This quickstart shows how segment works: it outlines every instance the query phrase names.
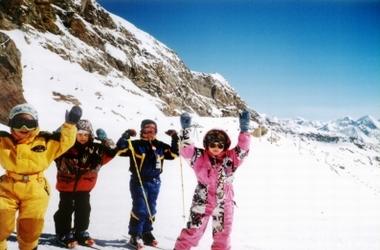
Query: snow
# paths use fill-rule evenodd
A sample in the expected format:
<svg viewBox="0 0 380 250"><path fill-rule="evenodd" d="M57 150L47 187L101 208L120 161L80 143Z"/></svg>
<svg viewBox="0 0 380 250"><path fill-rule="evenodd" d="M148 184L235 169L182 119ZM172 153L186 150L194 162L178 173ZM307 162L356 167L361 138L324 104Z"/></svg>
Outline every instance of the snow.
<svg viewBox="0 0 380 250"><path fill-rule="evenodd" d="M380 248L380 199L379 168L373 170L372 175L365 171L357 176L358 180L347 174L338 174L330 168L328 161L318 161L308 151L311 147L295 145L292 138L283 138L277 143L272 144L265 138L253 138L250 155L243 165L237 172L235 178L235 198L237 205L235 209L235 222L232 235L232 249L259 249L272 250L303 249L316 250L324 249L333 250L355 250L359 249L376 250ZM102 168L96 188L91 192L92 215L89 230L94 238L106 242L114 242L124 239L128 232L128 224L131 201L128 186L129 178L127 158L118 157ZM172 249L175 239L184 225L181 186L181 161L184 179L185 216L187 217L192 195L196 182L193 172L185 161L177 159L173 161L166 161L162 178L162 187L158 202L158 211L154 231L163 248ZM202 139L205 132L212 127L222 127L229 132L234 145L238 134L236 118L208 118L194 117L194 123L204 126L193 130L192 136L198 146L202 146ZM44 232L54 234L53 215L58 206L58 192L54 190L56 169L52 165L46 174L52 186L52 195L47 214ZM179 128L178 117L163 117L158 118L159 133L158 137L169 143L169 137L162 132L169 128ZM209 227L197 249L210 249L211 233ZM318 145L318 148L331 153L338 149L333 146ZM122 129L112 123L105 127L107 132ZM143 117L138 115L129 124L138 124ZM351 165L352 157L345 156L346 166ZM16 249L16 244L10 241L10 249ZM39 249L54 249L54 247L39 246ZM135 104L139 106L147 105L147 101ZM377 185L375 189L369 188L368 184ZM123 249L110 246L103 249ZM352 167L366 169L367 165ZM112 120L112 115L107 113L108 120ZM96 116L88 114L93 121ZM129 126L138 129L137 125Z"/></svg>
<svg viewBox="0 0 380 250"><path fill-rule="evenodd" d="M116 59L117 59L123 62L126 61L127 61L127 57L123 51L108 43L106 43L105 46L107 53L109 54Z"/></svg>

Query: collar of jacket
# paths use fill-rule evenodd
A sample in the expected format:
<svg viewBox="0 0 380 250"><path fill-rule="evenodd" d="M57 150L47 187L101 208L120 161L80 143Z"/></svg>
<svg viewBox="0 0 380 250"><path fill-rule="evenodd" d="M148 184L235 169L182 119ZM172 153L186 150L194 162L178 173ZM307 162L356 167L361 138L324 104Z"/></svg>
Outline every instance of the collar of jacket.
<svg viewBox="0 0 380 250"><path fill-rule="evenodd" d="M16 143L14 144L27 144L33 141L39 133L41 129L37 128L33 131L32 131L28 137L21 139L23 140L16 141L14 136L12 136L12 140ZM10 132L13 134L13 131Z"/></svg>

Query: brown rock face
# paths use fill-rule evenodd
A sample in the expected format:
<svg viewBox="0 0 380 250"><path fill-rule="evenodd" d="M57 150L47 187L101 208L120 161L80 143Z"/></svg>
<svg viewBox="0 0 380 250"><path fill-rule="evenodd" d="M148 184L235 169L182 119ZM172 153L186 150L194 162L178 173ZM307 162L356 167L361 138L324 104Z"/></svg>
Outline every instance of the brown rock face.
<svg viewBox="0 0 380 250"><path fill-rule="evenodd" d="M85 70L91 73L95 72L105 76L116 71L120 77L129 78L133 83L144 91L162 100L161 110L167 115L177 115L184 110L197 113L202 116L210 116L215 115L215 109L219 110L218 115L227 116L236 116L240 110L247 108L247 105L230 86L211 74L192 72L172 50L153 38L147 38L150 47L146 47L146 42L142 41L140 32L115 20L94 0L88 0L85 8L73 0L0 0L0 29L10 30L17 29L25 31L27 40L28 34L45 33L49 32L60 36L60 42L40 41L42 47L58 55L63 59L78 64ZM20 64L20 55L12 41L7 41L0 52L0 79L1 83L0 104L1 109L0 122L6 122L6 113L12 105L24 101L21 81L22 77L22 68ZM88 47L78 53L76 45L67 33L83 41ZM115 56L108 50L110 46L125 55L125 59ZM0 43L5 41L9 38L3 34ZM252 118L258 115L255 111L251 110ZM62 23L63 26L57 27L56 23Z"/></svg>
<svg viewBox="0 0 380 250"><path fill-rule="evenodd" d="M24 24L28 24L32 26L41 31L48 31L55 34L59 34L59 29L54 23L56 19L54 11L51 5L50 0L2 0L0 3L0 14L1 12L0 28L5 29L9 29L20 28Z"/></svg>
<svg viewBox="0 0 380 250"><path fill-rule="evenodd" d="M16 47L13 41L5 34L0 32L0 104L0 122L4 124L8 124L8 114L10 110L14 105L26 102L23 96L22 79L22 67L20 61L20 53Z"/></svg>

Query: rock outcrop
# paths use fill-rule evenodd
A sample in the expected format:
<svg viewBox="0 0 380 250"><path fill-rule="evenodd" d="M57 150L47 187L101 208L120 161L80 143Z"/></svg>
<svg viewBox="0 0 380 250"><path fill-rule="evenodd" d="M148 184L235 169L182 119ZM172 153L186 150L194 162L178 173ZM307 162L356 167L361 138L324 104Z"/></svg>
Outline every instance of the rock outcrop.
<svg viewBox="0 0 380 250"><path fill-rule="evenodd" d="M168 115L177 115L184 110L196 113L202 116L234 116L247 105L220 75L192 72L182 61L175 52L126 21L122 20L111 15L93 0L89 2L84 8L78 4L78 1L68 0L1 0L0 5L0 29L10 30L18 29L35 34L39 32L44 33L49 32L61 37L61 43L53 42L48 40L41 42L41 46L57 54L65 60L79 64L84 70L105 75L116 72L121 77L126 77L145 92L162 100L163 104L161 110ZM9 47L2 59L7 63L1 67L9 71L1 70L0 75L1 79L8 79L10 75L9 70L17 68L13 81L21 80L21 66L17 65L15 59L8 58ZM6 101L6 106L22 100L22 86L19 81L17 87L11 88L14 94L11 102ZM82 41L93 54L84 51L75 51L75 39ZM110 52L110 47L124 55L124 58L119 58ZM259 115L251 109L253 118ZM17 49L13 48L12 57ZM0 99L3 107L4 99ZM10 41L9 46L14 47Z"/></svg>

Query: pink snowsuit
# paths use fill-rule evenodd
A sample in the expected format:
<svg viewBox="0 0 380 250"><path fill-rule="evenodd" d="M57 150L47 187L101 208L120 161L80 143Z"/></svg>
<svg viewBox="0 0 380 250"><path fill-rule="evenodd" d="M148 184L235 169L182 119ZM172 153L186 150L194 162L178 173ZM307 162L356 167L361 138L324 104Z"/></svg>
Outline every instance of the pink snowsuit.
<svg viewBox="0 0 380 250"><path fill-rule="evenodd" d="M212 157L205 149L197 148L192 144L186 146L181 149L180 154L186 159L191 159L191 165L195 172L198 182L194 193L187 227L182 230L175 244L175 250L186 250L196 246L203 235L210 217L212 215L212 221L213 243L210 249L217 250L227 250L231 249L230 240L230 235L232 227L233 217L234 203L233 199L234 195L232 182L234 172L242 162L242 161L248 154L250 143L250 134L246 132L239 134L237 146L232 149L224 151L224 155L218 158Z"/></svg>

